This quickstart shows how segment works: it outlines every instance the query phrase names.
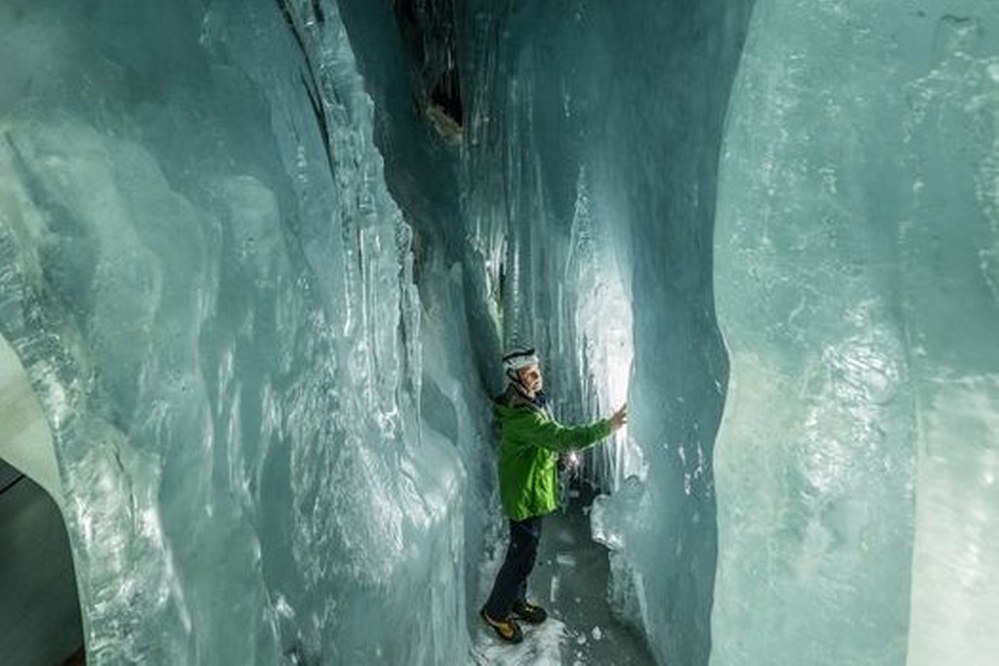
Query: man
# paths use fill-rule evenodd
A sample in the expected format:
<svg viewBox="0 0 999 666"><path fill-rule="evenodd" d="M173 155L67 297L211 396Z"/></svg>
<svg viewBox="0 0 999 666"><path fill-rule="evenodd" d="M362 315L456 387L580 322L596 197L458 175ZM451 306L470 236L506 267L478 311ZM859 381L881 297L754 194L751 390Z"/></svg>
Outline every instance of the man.
<svg viewBox="0 0 999 666"><path fill-rule="evenodd" d="M534 565L540 536L542 517L557 508L556 465L560 452L588 448L617 430L627 422L627 406L622 406L612 417L587 426L565 427L554 420L547 405L538 357L533 349L520 349L507 354L502 361L509 383L506 392L496 400L495 412L502 433L499 466L500 493L504 510L509 519L510 541L504 562L496 578L492 592L480 614L502 640L517 644L524 638L516 619L533 624L543 623L548 616L544 609L526 600L527 579Z"/></svg>

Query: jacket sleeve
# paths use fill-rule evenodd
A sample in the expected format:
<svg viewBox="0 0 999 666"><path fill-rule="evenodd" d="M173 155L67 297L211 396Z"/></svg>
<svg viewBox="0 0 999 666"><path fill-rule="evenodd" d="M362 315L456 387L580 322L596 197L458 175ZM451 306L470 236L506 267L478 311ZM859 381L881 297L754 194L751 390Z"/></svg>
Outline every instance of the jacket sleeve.
<svg viewBox="0 0 999 666"><path fill-rule="evenodd" d="M526 442L556 452L587 448L610 435L611 429L609 420L605 419L590 425L571 427L564 426L553 420L549 420L536 413L524 417L517 434Z"/></svg>

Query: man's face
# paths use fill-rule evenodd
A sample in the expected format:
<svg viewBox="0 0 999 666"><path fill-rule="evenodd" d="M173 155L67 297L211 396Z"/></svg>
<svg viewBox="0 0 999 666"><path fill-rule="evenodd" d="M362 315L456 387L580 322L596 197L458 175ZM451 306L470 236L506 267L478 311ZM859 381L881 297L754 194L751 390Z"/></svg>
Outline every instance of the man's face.
<svg viewBox="0 0 999 666"><path fill-rule="evenodd" d="M530 392L535 393L542 390L543 380L541 371L539 365L530 365L518 370L519 376L522 383Z"/></svg>

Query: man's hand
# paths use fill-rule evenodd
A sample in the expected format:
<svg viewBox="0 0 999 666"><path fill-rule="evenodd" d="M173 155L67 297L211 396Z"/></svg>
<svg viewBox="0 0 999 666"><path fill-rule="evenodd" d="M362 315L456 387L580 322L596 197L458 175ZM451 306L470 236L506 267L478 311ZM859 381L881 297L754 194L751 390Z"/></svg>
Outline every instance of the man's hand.
<svg viewBox="0 0 999 666"><path fill-rule="evenodd" d="M626 424L628 415L627 410L627 404L625 403L613 414L609 421L613 432L616 431Z"/></svg>

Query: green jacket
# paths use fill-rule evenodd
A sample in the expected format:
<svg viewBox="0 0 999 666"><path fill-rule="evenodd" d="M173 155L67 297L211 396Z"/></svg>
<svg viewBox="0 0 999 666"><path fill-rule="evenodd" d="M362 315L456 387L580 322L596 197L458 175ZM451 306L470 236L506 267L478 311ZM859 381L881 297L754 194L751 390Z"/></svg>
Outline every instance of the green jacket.
<svg viewBox="0 0 999 666"><path fill-rule="evenodd" d="M513 520L521 520L550 513L558 507L558 494L556 488L556 467L559 451L588 448L611 433L610 420L602 420L589 426L567 427L555 421L546 410L523 396L511 386L503 395L496 399L495 411L500 430L501 443L499 465L500 494L505 513Z"/></svg>

